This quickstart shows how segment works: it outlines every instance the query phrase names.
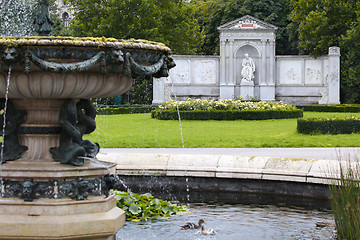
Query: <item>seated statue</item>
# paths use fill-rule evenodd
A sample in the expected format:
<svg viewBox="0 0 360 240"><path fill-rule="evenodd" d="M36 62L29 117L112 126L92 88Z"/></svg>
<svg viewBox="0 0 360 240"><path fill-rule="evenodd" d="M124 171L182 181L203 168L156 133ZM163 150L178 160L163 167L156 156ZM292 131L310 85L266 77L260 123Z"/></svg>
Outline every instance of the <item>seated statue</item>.
<svg viewBox="0 0 360 240"><path fill-rule="evenodd" d="M98 143L92 143L91 141L82 139L83 135L93 132L96 128L95 118L96 116L96 111L90 100L82 99L76 104L70 99L65 102L60 111L59 118L59 122L62 128L60 136L60 143L59 147L54 147L50 149L54 160L66 164L77 166L83 165L85 158L94 158L99 151L100 147Z"/></svg>
<svg viewBox="0 0 360 240"><path fill-rule="evenodd" d="M242 81L249 82L253 82L254 76L255 78L254 72L255 74L255 65L253 59L248 56L250 55L246 53L244 56L244 58L242 61L242 69L241 71Z"/></svg>

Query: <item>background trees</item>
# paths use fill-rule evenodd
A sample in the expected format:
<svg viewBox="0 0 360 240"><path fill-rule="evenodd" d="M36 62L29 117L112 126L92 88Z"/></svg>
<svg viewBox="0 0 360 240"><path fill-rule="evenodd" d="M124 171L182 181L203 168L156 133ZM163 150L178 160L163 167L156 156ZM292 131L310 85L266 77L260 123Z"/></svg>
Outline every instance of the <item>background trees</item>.
<svg viewBox="0 0 360 240"><path fill-rule="evenodd" d="M339 46L341 50L341 102L350 103L360 103L360 12L360 2L356 0L290 0L293 6L292 17L293 22L298 24L299 38L299 46L302 51L316 57L322 54L326 54L330 46Z"/></svg>
<svg viewBox="0 0 360 240"><path fill-rule="evenodd" d="M18 1L0 0L0 36L22 36L31 35L33 31L33 21L34 17L33 10L35 8L35 4L30 0Z"/></svg>
<svg viewBox="0 0 360 240"><path fill-rule="evenodd" d="M175 54L219 54L219 34L217 27L223 24L248 14L275 25L279 28L277 32L276 53L280 55L287 54L309 54L315 57L328 53L328 48L335 45L341 47L341 102L360 103L360 36L360 2L356 0L193 0L189 1L181 0L70 0L73 6L76 6L75 18L71 26L71 34L75 36L100 36L120 38L138 38L162 42L171 47Z"/></svg>
<svg viewBox="0 0 360 240"><path fill-rule="evenodd" d="M219 52L219 33L217 28L221 25L234 20L248 14L279 27L277 34L277 54L298 54L296 40L297 42L296 25L291 25L290 17L291 9L290 0L192 0L191 2L195 7L197 11L197 17L202 28L205 34L205 39L201 54L213 54Z"/></svg>
<svg viewBox="0 0 360 240"><path fill-rule="evenodd" d="M73 35L78 36L90 36L123 38L127 39L131 38L152 40L164 43L172 49L175 54L196 54L202 45L204 37L201 31L195 16L195 8L181 0L71 0L72 5L75 6L75 17L72 23L71 28Z"/></svg>

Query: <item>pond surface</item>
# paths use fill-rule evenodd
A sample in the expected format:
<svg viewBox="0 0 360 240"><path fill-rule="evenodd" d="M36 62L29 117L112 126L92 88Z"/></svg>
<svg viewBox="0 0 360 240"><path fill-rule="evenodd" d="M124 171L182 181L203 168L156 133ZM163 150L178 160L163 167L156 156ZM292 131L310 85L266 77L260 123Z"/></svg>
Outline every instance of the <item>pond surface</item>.
<svg viewBox="0 0 360 240"><path fill-rule="evenodd" d="M306 207L294 207L274 205L258 204L249 204L191 203L189 205L191 209L191 213L180 216L175 216L170 218L145 222L127 222L124 228L117 233L117 240L165 239L178 240L209 239L240 240L258 240L274 239L278 240L289 239L302 239L323 240L336 239L334 227L326 227L322 228L316 227L316 222L327 222L334 223L331 211L326 209L310 209ZM179 226L184 224L189 221L196 222L200 219L206 220L206 228L212 228L216 231L216 235L208 236L201 235L200 230L181 230Z"/></svg>

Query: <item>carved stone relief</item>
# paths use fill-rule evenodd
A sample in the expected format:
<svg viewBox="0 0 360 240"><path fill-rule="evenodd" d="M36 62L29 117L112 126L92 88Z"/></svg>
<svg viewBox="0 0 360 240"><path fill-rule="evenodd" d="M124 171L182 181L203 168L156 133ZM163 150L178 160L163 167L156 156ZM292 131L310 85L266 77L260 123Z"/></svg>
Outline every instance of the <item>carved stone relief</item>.
<svg viewBox="0 0 360 240"><path fill-rule="evenodd" d="M195 84L216 84L217 82L217 65L215 61L209 60L195 60L193 64L194 64L194 74L193 78Z"/></svg>
<svg viewBox="0 0 360 240"><path fill-rule="evenodd" d="M176 61L177 66L173 69L172 69L170 78L168 78L168 83L189 84L190 84L190 62L187 60L182 60L180 59Z"/></svg>

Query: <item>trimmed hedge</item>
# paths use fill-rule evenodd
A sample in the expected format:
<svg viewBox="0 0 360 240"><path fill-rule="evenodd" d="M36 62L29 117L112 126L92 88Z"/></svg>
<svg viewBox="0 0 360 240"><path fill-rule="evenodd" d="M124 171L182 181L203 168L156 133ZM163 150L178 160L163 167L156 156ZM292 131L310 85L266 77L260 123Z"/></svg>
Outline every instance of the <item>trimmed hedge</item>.
<svg viewBox="0 0 360 240"><path fill-rule="evenodd" d="M303 117L303 111L299 109L293 110L233 110L229 110L199 111L180 111L181 119L190 120L236 120L240 119L245 120L258 120L275 119L298 118ZM151 112L152 118L156 118L160 120L177 120L179 119L177 111L167 110L162 110L156 109Z"/></svg>
<svg viewBox="0 0 360 240"><path fill-rule="evenodd" d="M98 106L96 110L98 115L106 115L125 114L144 113L149 113L156 108L156 106L150 105L142 105L128 106L124 105L126 106L118 106L114 107L110 106Z"/></svg>
<svg viewBox="0 0 360 240"><path fill-rule="evenodd" d="M355 117L347 117L345 118L303 118L297 120L297 129L298 133L309 134L343 134L360 133L360 119Z"/></svg>
<svg viewBox="0 0 360 240"><path fill-rule="evenodd" d="M313 104L315 105L296 105L297 108L305 111L320 112L360 112L360 105L356 104L346 104L326 105L319 105Z"/></svg>

